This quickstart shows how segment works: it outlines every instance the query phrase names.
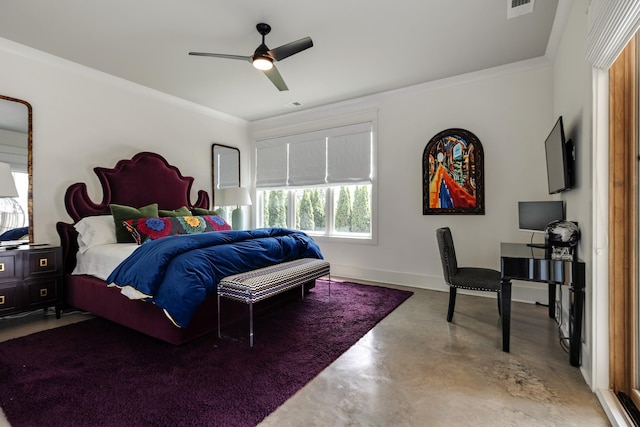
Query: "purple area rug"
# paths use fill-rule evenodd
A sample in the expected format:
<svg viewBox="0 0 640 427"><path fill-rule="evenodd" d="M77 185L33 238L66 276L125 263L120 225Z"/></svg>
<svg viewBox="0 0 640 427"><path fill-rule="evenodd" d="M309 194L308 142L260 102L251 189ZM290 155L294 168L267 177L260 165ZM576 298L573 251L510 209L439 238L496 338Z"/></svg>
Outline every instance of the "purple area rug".
<svg viewBox="0 0 640 427"><path fill-rule="evenodd" d="M222 340L211 334L181 346L173 346L102 319L93 319L0 343L0 404L12 426L226 426L255 426L319 373L413 293L407 291L343 282L332 282L330 298L326 282L318 281L316 286L304 300L290 300L255 316L255 347L248 347L248 321L224 330Z"/></svg>

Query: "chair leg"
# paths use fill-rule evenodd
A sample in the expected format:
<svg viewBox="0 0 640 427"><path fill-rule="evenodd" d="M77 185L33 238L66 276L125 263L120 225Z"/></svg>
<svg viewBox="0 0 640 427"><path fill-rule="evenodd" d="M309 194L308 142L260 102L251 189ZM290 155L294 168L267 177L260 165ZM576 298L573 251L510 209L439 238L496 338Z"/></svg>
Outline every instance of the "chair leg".
<svg viewBox="0 0 640 427"><path fill-rule="evenodd" d="M500 316L502 315L501 310L501 302L502 298L501 297L501 293L499 292L498 291L497 295L498 311Z"/></svg>
<svg viewBox="0 0 640 427"><path fill-rule="evenodd" d="M457 288L450 286L449 304L448 308L447 321L451 323L454 311L456 296L456 294Z"/></svg>

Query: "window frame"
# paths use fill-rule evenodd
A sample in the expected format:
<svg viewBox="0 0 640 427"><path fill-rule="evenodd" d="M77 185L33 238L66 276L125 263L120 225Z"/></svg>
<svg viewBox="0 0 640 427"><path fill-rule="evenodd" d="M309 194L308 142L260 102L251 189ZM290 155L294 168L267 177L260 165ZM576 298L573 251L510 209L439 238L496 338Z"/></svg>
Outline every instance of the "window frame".
<svg viewBox="0 0 640 427"><path fill-rule="evenodd" d="M253 183L255 191L255 224L263 224L264 219L263 212L265 202L259 193L265 190L290 190L316 187L318 185L256 188L257 168L257 151L258 141L275 138L283 138L303 133L308 133L369 122L371 123L371 174L369 183L371 187L370 199L371 219L371 233L368 237L343 235L329 233L333 228L333 214L327 215L326 234L309 233L316 241L365 244L377 244L378 233L377 220L378 216L377 205L378 190L377 181L377 145L378 129L377 110L373 109L314 121L303 122L271 128L267 130L254 131L253 168L254 166ZM289 224L295 224L295 203L293 191L288 191L287 196ZM332 187L343 185L359 185L354 183L329 183L324 185L328 190ZM327 191L327 206L333 206L333 191Z"/></svg>

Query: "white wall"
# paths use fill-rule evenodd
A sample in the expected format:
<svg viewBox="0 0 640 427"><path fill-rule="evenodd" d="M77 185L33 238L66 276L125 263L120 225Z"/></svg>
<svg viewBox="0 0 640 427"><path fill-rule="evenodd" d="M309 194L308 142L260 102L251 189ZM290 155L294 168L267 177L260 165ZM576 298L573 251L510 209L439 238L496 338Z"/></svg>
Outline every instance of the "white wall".
<svg viewBox="0 0 640 427"><path fill-rule="evenodd" d="M585 58L585 49L589 27L587 11L589 6L587 0L573 1L571 10L554 65L554 113L567 116L573 139L578 141L578 188L565 195L570 211L581 223L581 255L587 266L587 286L585 290L585 307L581 371L587 382L596 393L612 425L628 425L627 418L610 386L609 379L609 344L608 221L608 185L608 129L609 113L608 72L592 68Z"/></svg>
<svg viewBox="0 0 640 427"><path fill-rule="evenodd" d="M378 188L377 211L378 237L376 245L320 242L323 254L332 263L332 274L345 277L445 290L442 269L436 245L435 230L442 226L451 226L460 264L499 268L500 241L527 242L531 237L530 233L517 232L517 202L523 200L546 200L551 198L547 191L544 141L553 124L552 99L552 67L546 60L540 59L511 65L365 98L359 100L252 123L253 135L267 132L270 128L285 127L287 122L314 121L322 118L377 107L378 150L377 173ZM435 134L449 128L462 128L474 133L483 145L485 158L485 215L422 215L422 154L426 144ZM546 301L546 288L536 284L516 281L513 300Z"/></svg>
<svg viewBox="0 0 640 427"><path fill-rule="evenodd" d="M57 221L70 221L64 206L64 193L69 185L76 182L88 182L90 195L97 204L102 201L101 189L93 170L95 166L112 167L119 159L130 158L139 151L152 151L162 155L185 174L196 178L192 190L192 202L196 200L197 189L211 190L211 144L216 142L239 147L243 158L243 177L249 177L251 173L246 122L85 67L63 60L0 38L0 94L28 101L33 107L33 196L35 242L59 243L55 227Z"/></svg>
<svg viewBox="0 0 640 427"><path fill-rule="evenodd" d="M568 217L579 222L581 234L579 255L586 264L585 319L583 325L582 372L587 381L593 388L594 350L593 325L594 313L593 309L595 289L598 286L608 288L607 283L594 283L593 278L594 240L593 233L594 191L592 130L593 124L592 107L593 103L592 80L592 68L585 56L585 45L588 31L587 24L587 1L575 1L571 9L554 62L553 79L554 88L553 109L555 116L563 115L567 137L572 139L576 147L576 187L562 196L566 203ZM568 301L564 299L565 318L568 318Z"/></svg>

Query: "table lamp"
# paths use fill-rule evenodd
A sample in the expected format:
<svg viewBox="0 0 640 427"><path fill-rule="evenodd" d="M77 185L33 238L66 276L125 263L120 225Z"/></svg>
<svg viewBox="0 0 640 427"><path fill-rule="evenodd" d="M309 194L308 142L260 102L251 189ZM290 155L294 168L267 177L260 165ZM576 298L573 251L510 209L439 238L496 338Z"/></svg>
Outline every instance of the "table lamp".
<svg viewBox="0 0 640 427"><path fill-rule="evenodd" d="M252 204L248 189L243 187L225 188L223 194L224 206L237 206L232 212L232 229L237 230L241 230L244 223L243 218L243 212L241 206L250 205Z"/></svg>

